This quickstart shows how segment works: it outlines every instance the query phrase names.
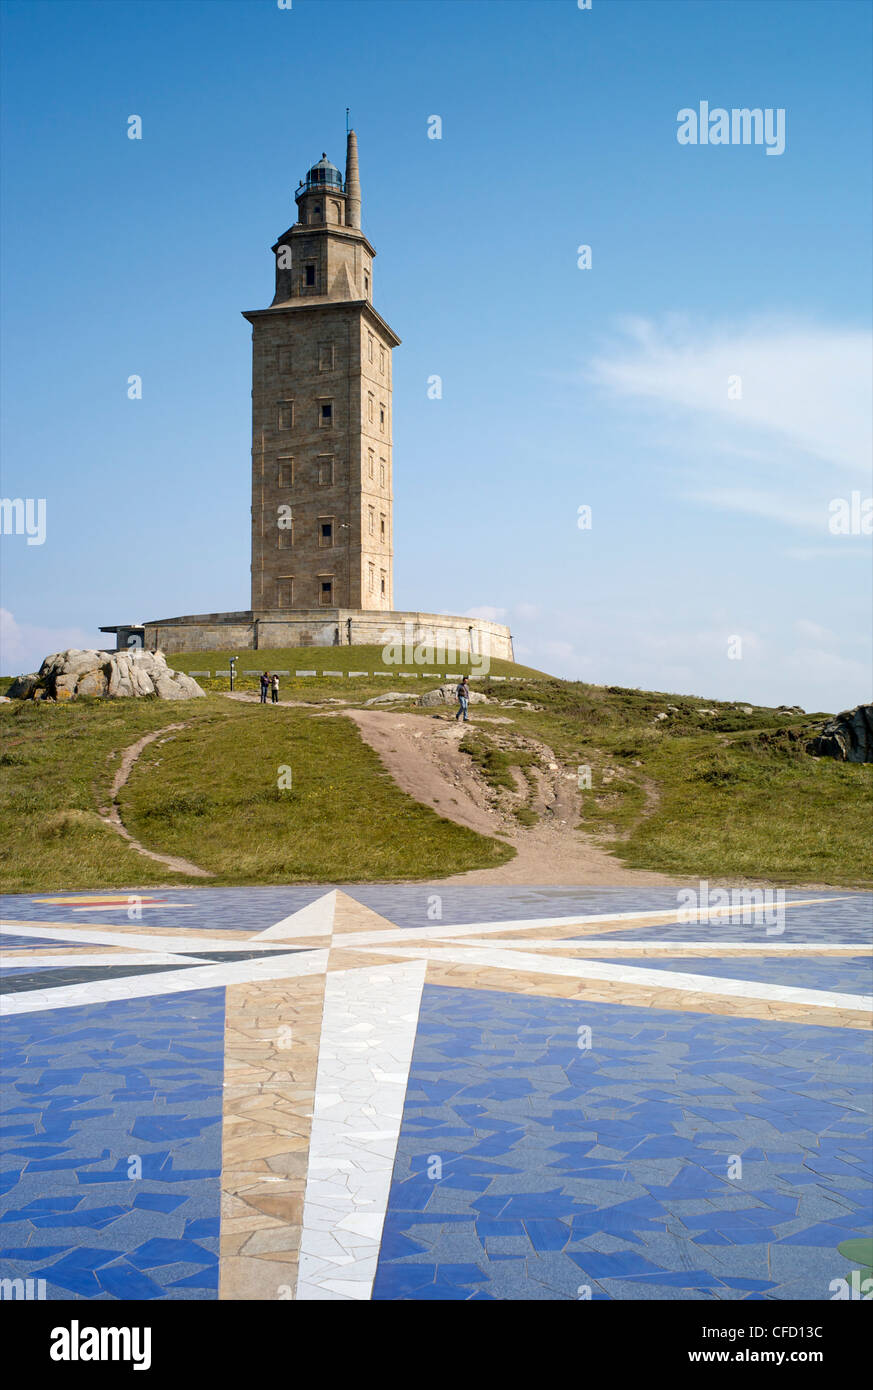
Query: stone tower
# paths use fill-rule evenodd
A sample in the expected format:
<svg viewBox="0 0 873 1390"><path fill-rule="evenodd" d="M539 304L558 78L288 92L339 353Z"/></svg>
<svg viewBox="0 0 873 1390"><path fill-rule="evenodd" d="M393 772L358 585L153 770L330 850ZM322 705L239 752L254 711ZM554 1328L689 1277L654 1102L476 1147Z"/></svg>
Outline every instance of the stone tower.
<svg viewBox="0 0 873 1390"><path fill-rule="evenodd" d="M258 611L336 609L389 611L393 606L392 431L392 350L400 341L372 306L374 249L361 230L361 200L356 137L353 130L347 136L346 177L324 156L310 169L294 194L299 217L272 248L276 260L274 300L269 308L245 313L253 328L251 607Z"/></svg>

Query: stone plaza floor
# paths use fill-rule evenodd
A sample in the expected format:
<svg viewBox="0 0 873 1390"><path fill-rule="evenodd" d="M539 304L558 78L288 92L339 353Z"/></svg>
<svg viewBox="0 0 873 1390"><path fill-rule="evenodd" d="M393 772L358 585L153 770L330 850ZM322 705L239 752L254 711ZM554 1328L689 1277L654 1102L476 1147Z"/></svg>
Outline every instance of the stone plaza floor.
<svg viewBox="0 0 873 1390"><path fill-rule="evenodd" d="M43 1280L47 1299L560 1300L828 1300L853 1266L838 1246L871 1233L871 896L791 890L779 915L708 906L680 921L676 889L504 889L401 885L346 888L182 888L141 894L61 894L6 898L2 928L0 1278Z"/></svg>

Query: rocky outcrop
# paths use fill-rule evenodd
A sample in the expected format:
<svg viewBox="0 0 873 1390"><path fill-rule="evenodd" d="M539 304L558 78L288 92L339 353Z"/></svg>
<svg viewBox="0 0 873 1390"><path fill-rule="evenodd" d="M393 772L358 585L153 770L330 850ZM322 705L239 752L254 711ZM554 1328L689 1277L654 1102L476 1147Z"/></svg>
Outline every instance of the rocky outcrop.
<svg viewBox="0 0 873 1390"><path fill-rule="evenodd" d="M370 706L410 699L418 699L414 691L407 691L401 692L391 691L371 698L364 702L366 706Z"/></svg>
<svg viewBox="0 0 873 1390"><path fill-rule="evenodd" d="M829 756L840 760L858 763L873 762L873 704L865 704L840 713L823 725L820 734L806 745L806 751L817 756Z"/></svg>
<svg viewBox="0 0 873 1390"><path fill-rule="evenodd" d="M137 649L120 652L70 649L47 656L38 672L18 677L8 689L11 698L62 701L85 695L110 698L136 697L150 695L169 700L188 699L206 694L195 681L184 673L169 669L163 653Z"/></svg>
<svg viewBox="0 0 873 1390"><path fill-rule="evenodd" d="M419 697L417 704L421 707L433 707L447 705L457 705L457 682L450 684L445 684L433 690L426 692ZM483 703L489 703L488 697L471 690L468 697L470 704Z"/></svg>

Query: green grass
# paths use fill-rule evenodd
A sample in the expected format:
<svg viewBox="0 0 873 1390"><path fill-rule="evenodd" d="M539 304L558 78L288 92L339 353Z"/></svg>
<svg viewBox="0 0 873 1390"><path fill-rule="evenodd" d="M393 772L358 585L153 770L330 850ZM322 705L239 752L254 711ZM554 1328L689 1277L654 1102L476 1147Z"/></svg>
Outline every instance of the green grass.
<svg viewBox="0 0 873 1390"><path fill-rule="evenodd" d="M495 841L448 822L400 791L349 719L316 717L296 710L230 706L240 712L203 728L178 733L171 741L146 749L121 796L122 820L144 844L191 860L228 882L249 883L328 881L363 881L435 877L502 862L513 854Z"/></svg>
<svg viewBox="0 0 873 1390"><path fill-rule="evenodd" d="M871 880L869 841L873 792L873 766L810 758L799 745L741 735L715 747L713 738L689 739L681 751L666 741L646 758L643 768L657 783L661 798L655 814L639 820L620 850L624 862L633 867L656 867L665 872L744 877L786 883L816 882L836 886L870 886Z"/></svg>
<svg viewBox="0 0 873 1390"><path fill-rule="evenodd" d="M537 755L525 748L513 747L504 734L499 744L493 735L475 727L465 733L459 745L460 750L468 755L492 790L496 792L505 791L517 793L521 790L518 779L512 777L513 769L518 771L527 784L525 802L515 807L512 813L521 825L529 827L537 823L540 818L530 803L536 792L533 769L540 761Z"/></svg>
<svg viewBox="0 0 873 1390"><path fill-rule="evenodd" d="M748 716L732 704L699 698L551 680L537 683L515 682L480 688L501 698L518 698L541 705L540 710L511 709L517 731L543 739L567 767L590 766L593 786L583 793L581 829L595 832L623 865L673 874L860 887L872 886L868 831L873 807L873 766L811 758L803 749L815 726L827 717L825 713L802 715L756 706ZM672 705L677 709L668 720L655 722L655 715ZM624 774L603 782L607 767Z"/></svg>
<svg viewBox="0 0 873 1390"><path fill-rule="evenodd" d="M171 667L185 672L208 669L212 673L209 679L195 677L204 689L229 690L229 658L236 656L236 690L258 690L260 671L287 670L292 675L280 678L280 698L317 698L326 694L363 698L395 689L418 691L434 687L444 679L447 672L470 674L476 688L488 678L475 676L476 667L462 661L418 664L410 660L388 665L383 659L383 646L365 645L231 651L227 650L172 654L166 658ZM524 666L495 658L489 662L489 674L525 679L548 679L545 674ZM295 677L296 670L316 670L316 677ZM323 671L341 671L342 687L336 677L323 677ZM441 680L421 675L424 671L438 672ZM367 676L348 677L349 671L365 671ZM400 676L400 671L409 673L418 679Z"/></svg>
<svg viewBox="0 0 873 1390"><path fill-rule="evenodd" d="M460 750L469 755L492 789L516 791L516 782L510 773L514 766L523 772L538 762L536 756L527 750L499 747L491 735L478 730L465 733L459 745Z"/></svg>
<svg viewBox="0 0 873 1390"><path fill-rule="evenodd" d="M214 884L429 878L500 863L513 856L507 846L444 820L399 791L349 720L315 717L302 711L242 705L212 696L179 704L154 699L111 701L85 699L57 705L22 702L0 708L5 793L0 811L0 881L6 891L71 890L191 881L133 851L96 813L105 803L121 751L146 733L182 721L191 727L149 747L121 795L122 819L148 849L181 856L215 873ZM292 789L281 792L277 785L279 765L291 766Z"/></svg>
<svg viewBox="0 0 873 1390"><path fill-rule="evenodd" d="M203 723L207 701L192 702L180 716L180 707L150 697L142 700L102 701L87 699L58 705L22 702L0 707L4 793L0 806L0 880L7 892L155 884L171 878L165 869L131 850L117 834L102 823L96 811L107 799L119 752L144 734L185 717Z"/></svg>
<svg viewBox="0 0 873 1390"><path fill-rule="evenodd" d="M142 886L174 881L169 870L137 854L99 820L120 751L147 731L185 720L191 729L147 750L122 795L123 817L148 849L177 854L216 872L215 883L382 880L435 877L503 862L512 855L505 845L446 822L399 791L348 720L320 717L325 702L341 698L358 703L394 688L421 691L436 682L319 677L315 680L282 679L282 697L311 701L314 709L263 709L209 694L206 699L176 704L153 699L0 705L5 795L0 813L0 877L9 891ZM615 853L617 863L684 876L865 887L871 884L867 839L873 796L873 767L808 757L803 748L814 724L825 717L754 707L749 715L727 702L563 681L497 662L511 679L474 686L499 700L518 699L538 707L500 710L514 721L497 732L476 726L480 705L462 744L495 790L515 788L514 767L531 781L536 754L511 745L513 735L537 739L551 748L564 771L590 766L593 786L582 794L582 827ZM237 654L248 668L378 670L376 647L299 649ZM170 658L178 669L216 669L221 653L186 653ZM291 790L277 788L277 769L284 764L292 769ZM533 823L530 803L516 811L520 824ZM676 707L668 720L654 721L670 704Z"/></svg>

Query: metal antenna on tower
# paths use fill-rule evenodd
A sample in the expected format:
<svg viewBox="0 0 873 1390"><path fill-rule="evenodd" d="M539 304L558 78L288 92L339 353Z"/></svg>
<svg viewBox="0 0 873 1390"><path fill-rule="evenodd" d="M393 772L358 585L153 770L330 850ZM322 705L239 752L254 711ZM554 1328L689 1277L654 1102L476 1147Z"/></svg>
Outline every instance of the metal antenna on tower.
<svg viewBox="0 0 873 1390"><path fill-rule="evenodd" d="M346 133L348 136L349 130L349 118L350 108L346 107Z"/></svg>

